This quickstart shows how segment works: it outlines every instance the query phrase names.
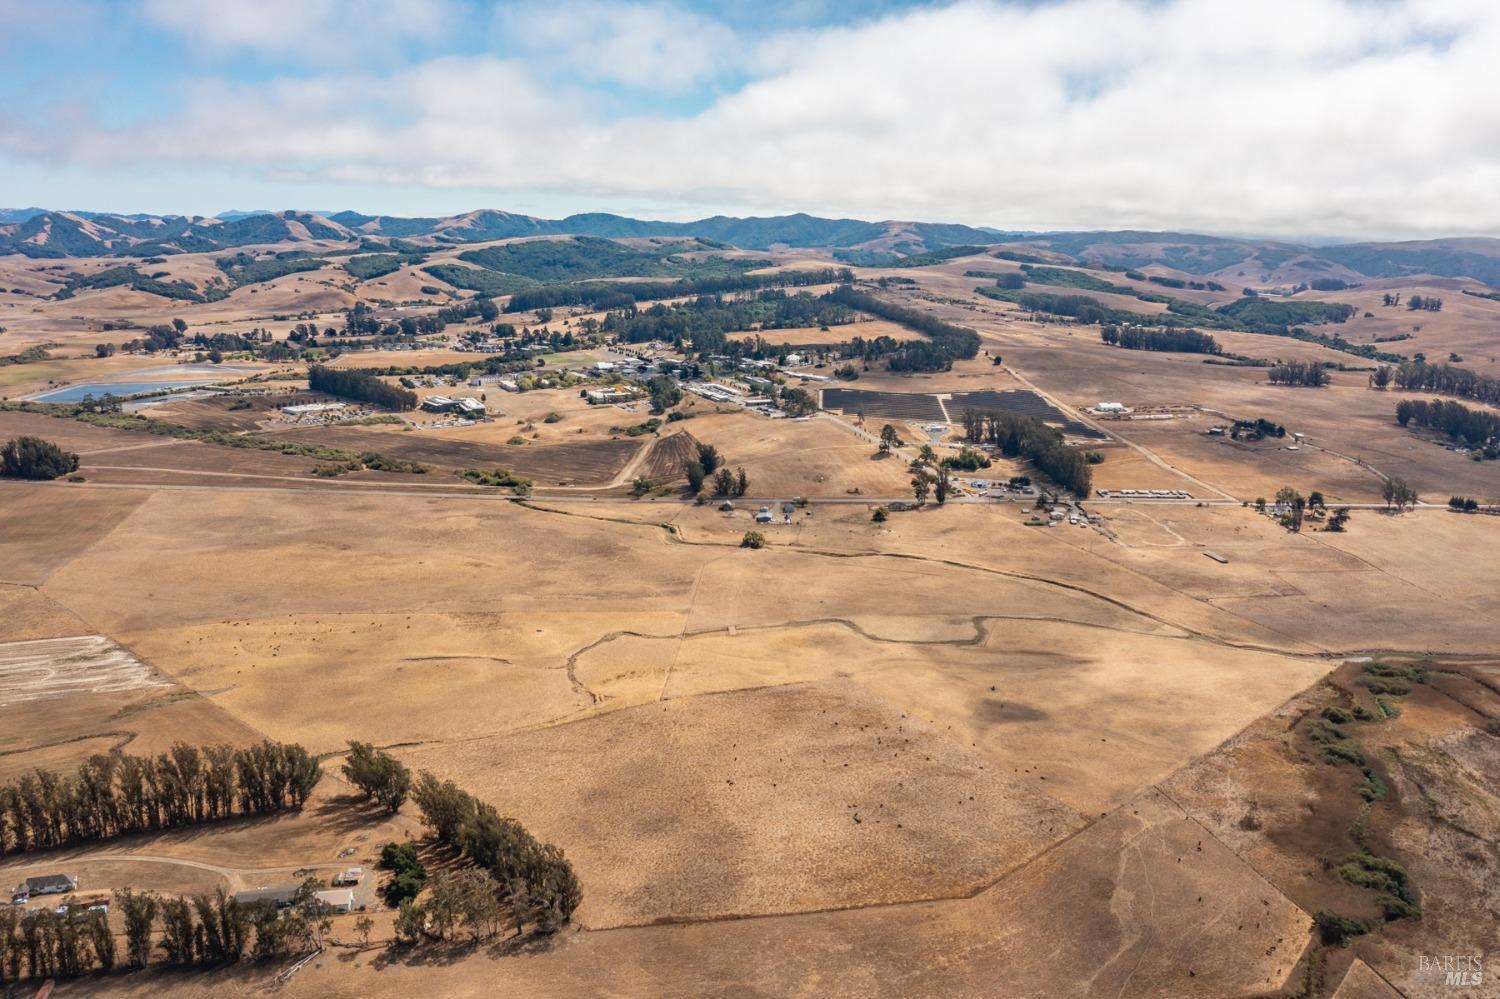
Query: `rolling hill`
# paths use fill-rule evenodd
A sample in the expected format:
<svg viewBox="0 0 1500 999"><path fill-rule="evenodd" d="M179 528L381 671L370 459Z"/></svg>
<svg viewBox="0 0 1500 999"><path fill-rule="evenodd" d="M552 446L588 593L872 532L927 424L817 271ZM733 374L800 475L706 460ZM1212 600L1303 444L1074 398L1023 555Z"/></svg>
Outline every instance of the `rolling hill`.
<svg viewBox="0 0 1500 999"><path fill-rule="evenodd" d="M964 246L1002 246L1053 261L1096 267L1159 268L1234 284L1267 286L1297 284L1322 279L1355 283L1420 275L1474 279L1500 287L1500 239L1468 238L1321 245L1174 232L1112 231L1021 233L957 224L822 218L802 213L769 217L715 216L689 222L645 220L605 213L585 213L554 220L489 209L442 217L401 217L344 211L328 214L305 212L227 212L218 217L133 215L29 209L0 210L0 254L17 253L34 258L163 256L280 243L414 240L432 246L479 243L522 237L571 235L615 239L654 237L695 238L752 250L803 248L831 251L841 261L859 266L888 266L904 258Z"/></svg>

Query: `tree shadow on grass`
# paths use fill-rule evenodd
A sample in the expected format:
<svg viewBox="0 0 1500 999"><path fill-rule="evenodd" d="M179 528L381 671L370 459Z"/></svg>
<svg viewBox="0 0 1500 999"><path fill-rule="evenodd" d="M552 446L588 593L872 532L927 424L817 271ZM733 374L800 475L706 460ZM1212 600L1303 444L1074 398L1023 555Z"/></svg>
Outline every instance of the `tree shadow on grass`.
<svg viewBox="0 0 1500 999"><path fill-rule="evenodd" d="M565 931L549 934L530 932L519 937L502 935L494 939L475 941L468 939L428 940L412 944L390 944L370 962L370 966L377 970L396 965L414 967L440 967L452 965L478 954L494 959L518 956L533 956L549 952L562 945L569 934Z"/></svg>

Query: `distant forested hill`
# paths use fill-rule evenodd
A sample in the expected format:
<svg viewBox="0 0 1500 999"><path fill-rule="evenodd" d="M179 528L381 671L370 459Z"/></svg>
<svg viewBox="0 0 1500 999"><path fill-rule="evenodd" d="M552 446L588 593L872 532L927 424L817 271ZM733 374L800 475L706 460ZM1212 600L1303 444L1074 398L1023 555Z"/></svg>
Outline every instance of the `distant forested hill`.
<svg viewBox="0 0 1500 999"><path fill-rule="evenodd" d="M1348 281L1426 275L1473 278L1500 288L1500 239L1475 238L1312 246L1283 241L1222 237L1180 232L1118 231L1019 233L960 224L823 218L802 213L768 217L715 216L689 222L643 220L605 213L586 213L553 220L489 209L444 217L399 217L344 211L328 214L301 212L227 212L217 218L54 211L30 208L0 210L0 252L43 258L105 256L144 257L223 250L255 245L324 241L356 244L365 251L382 249L371 241L416 240L433 247L537 236L701 239L745 249L806 248L832 251L841 261L864 266L887 266L904 258L934 255L960 247L999 246L1022 258L1120 270L1159 266L1189 275L1212 276L1224 283L1294 283L1319 279Z"/></svg>

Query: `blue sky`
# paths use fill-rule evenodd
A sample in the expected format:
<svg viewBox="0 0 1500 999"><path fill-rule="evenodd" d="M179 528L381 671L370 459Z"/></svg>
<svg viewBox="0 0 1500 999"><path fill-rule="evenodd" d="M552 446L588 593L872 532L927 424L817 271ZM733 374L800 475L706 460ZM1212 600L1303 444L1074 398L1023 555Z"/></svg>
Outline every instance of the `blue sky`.
<svg viewBox="0 0 1500 999"><path fill-rule="evenodd" d="M1119 0L732 3L431 0L119 0L0 0L0 205L209 214L233 208L353 209L396 214L447 214L485 206L546 215L597 210L666 218L787 212L968 222L1007 228L1167 228L1296 236L1416 236L1500 232L1500 130L1488 105L1499 81L1500 11L1480 0Z"/></svg>

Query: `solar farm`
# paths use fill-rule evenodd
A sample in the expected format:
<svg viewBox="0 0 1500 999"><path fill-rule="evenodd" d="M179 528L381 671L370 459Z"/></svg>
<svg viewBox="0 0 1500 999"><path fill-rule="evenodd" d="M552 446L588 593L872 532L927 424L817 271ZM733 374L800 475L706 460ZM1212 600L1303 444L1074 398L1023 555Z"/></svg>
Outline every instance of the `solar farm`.
<svg viewBox="0 0 1500 999"><path fill-rule="evenodd" d="M1070 419L1035 392L1027 390L983 390L947 394L927 393L911 393L835 388L822 391L822 405L826 408L873 418L923 422L958 423L965 411L1002 412L1037 418L1061 429L1069 436L1098 440L1108 439L1105 434L1076 420Z"/></svg>

